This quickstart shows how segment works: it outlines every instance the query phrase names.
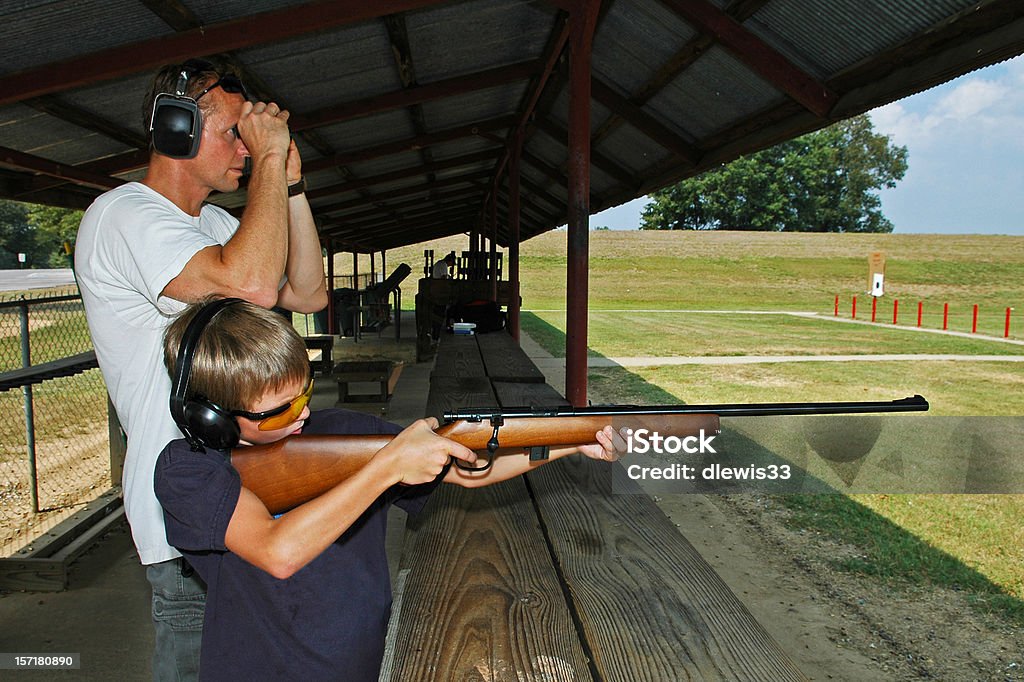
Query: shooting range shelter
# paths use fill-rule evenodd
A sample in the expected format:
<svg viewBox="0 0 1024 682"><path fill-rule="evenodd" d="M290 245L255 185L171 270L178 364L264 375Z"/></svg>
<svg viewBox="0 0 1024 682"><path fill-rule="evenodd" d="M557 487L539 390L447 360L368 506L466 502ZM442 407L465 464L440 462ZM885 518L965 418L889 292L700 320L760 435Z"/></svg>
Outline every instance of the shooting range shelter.
<svg viewBox="0 0 1024 682"><path fill-rule="evenodd" d="M219 56L234 66L254 96L287 107L309 187L308 194L331 270L337 252L370 253L455 234L470 234L470 252L487 253L507 246L506 281L510 332L518 338L520 242L567 224L566 400L577 406L587 403L588 216L744 155L1024 52L1024 4L1016 0L876 0L828 2L809 0L513 0L337 2L166 0L112 0L101 2L19 3L2 13L5 57L0 67L0 198L84 209L99 193L143 176L148 158L140 104L156 67L191 57ZM712 674L740 679L799 677L784 658L762 659L751 669L724 653L725 666ZM623 661L604 661L586 646L572 655L577 674L602 679ZM239 214L246 202L245 189L210 200ZM688 671L711 674L708 661L691 656ZM496 271L485 269L481 276L497 292ZM582 636L593 645L596 630Z"/></svg>

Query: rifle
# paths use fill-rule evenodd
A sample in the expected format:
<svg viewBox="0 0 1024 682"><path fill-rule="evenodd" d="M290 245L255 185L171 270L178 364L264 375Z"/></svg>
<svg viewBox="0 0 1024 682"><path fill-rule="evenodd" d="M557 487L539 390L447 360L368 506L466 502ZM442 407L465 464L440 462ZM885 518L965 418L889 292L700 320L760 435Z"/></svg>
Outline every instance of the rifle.
<svg viewBox="0 0 1024 682"><path fill-rule="evenodd" d="M645 406L471 408L445 413L436 433L475 451L489 453L488 463L478 468L455 463L467 471L485 471L494 457L506 452L528 452L532 461L546 459L551 448L575 447L594 442L594 434L608 424L618 431L623 428L642 429L680 438L720 432L719 417L803 415L925 411L930 407L921 395L898 400L884 401L728 404ZM317 435L299 434L270 444L237 448L231 451L231 462L240 475L243 486L254 492L274 515L293 508L320 495L355 473L393 439L392 435Z"/></svg>

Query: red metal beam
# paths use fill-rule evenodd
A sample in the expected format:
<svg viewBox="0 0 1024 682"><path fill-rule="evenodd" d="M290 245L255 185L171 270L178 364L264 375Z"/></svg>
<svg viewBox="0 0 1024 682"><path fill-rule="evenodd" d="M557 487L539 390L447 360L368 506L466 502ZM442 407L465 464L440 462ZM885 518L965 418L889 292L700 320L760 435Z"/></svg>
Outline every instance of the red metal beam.
<svg viewBox="0 0 1024 682"><path fill-rule="evenodd" d="M276 42L289 38L438 4L441 0L377 0L373 2L352 2L348 0L321 0L201 27L150 40L128 44L38 66L0 78L0 106L29 98L62 91L157 68L168 63Z"/></svg>
<svg viewBox="0 0 1024 682"><path fill-rule="evenodd" d="M567 257L566 377L565 396L572 405L581 407L587 405L587 351L589 244L589 191L590 143L591 57L594 31L600 7L600 0L582 2L580 9L571 13L568 167L569 183Z"/></svg>
<svg viewBox="0 0 1024 682"><path fill-rule="evenodd" d="M0 165L41 174L82 185L105 190L109 190L124 184L125 180L83 170L74 166L54 161L5 147L0 147Z"/></svg>
<svg viewBox="0 0 1024 682"><path fill-rule="evenodd" d="M734 54L752 70L787 94L818 117L826 117L838 100L838 96L826 86L792 63L787 58L726 13L706 0L660 0L671 10L704 33L713 35L720 44Z"/></svg>

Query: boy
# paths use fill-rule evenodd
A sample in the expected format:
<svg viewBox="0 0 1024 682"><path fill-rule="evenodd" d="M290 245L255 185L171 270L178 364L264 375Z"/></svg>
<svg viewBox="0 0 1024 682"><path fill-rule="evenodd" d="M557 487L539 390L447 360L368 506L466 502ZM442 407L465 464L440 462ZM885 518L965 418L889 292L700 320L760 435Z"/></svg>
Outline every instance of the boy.
<svg viewBox="0 0 1024 682"><path fill-rule="evenodd" d="M224 450L194 451L183 439L170 443L158 457L154 487L165 512L168 541L179 549L209 586L199 669L202 679L335 679L376 681L378 677L391 600L384 541L387 506L393 502L413 514L422 507L451 457L474 463L475 453L434 433L436 419L419 420L404 430L372 416L340 410L309 411L308 402L312 389L305 344L283 317L252 304L239 301L221 306L197 336L186 383L188 397L197 396L235 417L241 445L270 443L299 432L339 434L397 434L359 472L321 496L274 519L253 492L244 489ZM467 487L490 485L531 469L527 454L499 456L489 471L476 474L451 467L442 480ZM168 328L164 359L173 376L180 362L179 349L189 323L203 306L192 306ZM597 443L579 448L586 456L610 460L618 457L610 427L594 436ZM550 452L551 460L577 451L564 449Z"/></svg>

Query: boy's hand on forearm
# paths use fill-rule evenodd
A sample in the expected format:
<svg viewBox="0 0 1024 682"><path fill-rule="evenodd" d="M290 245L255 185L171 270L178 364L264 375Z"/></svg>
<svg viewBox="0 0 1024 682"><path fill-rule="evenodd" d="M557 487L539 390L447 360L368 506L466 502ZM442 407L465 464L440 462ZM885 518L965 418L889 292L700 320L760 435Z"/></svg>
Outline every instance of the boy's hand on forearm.
<svg viewBox="0 0 1024 682"><path fill-rule="evenodd" d="M610 426L606 426L595 434L597 443L581 446L578 450L586 456L593 459L608 461L617 461L627 450L626 442L623 437Z"/></svg>
<svg viewBox="0 0 1024 682"><path fill-rule="evenodd" d="M471 464L476 462L476 453L455 442L437 435L434 430L439 425L435 418L429 417L415 422L401 432L384 448L378 454L396 482L411 485L433 481L442 471L452 457L463 460Z"/></svg>

